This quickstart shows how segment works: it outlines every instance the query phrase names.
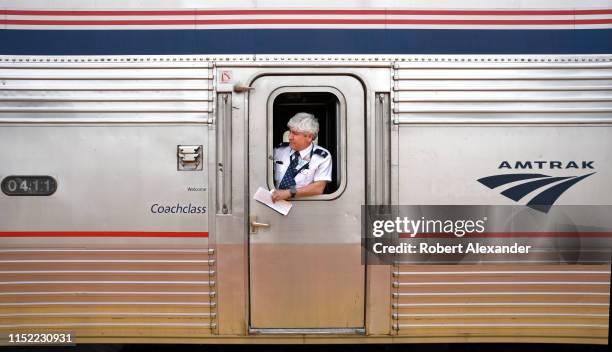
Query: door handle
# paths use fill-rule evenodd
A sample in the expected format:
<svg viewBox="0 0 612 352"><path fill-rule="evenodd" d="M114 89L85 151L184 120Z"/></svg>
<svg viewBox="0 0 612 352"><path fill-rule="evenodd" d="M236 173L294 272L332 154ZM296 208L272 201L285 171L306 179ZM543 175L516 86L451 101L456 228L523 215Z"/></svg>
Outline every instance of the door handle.
<svg viewBox="0 0 612 352"><path fill-rule="evenodd" d="M256 90L254 89L256 88L241 84L237 83L239 84L234 85L233 90L238 93L247 92L251 90Z"/></svg>
<svg viewBox="0 0 612 352"><path fill-rule="evenodd" d="M257 234L258 228L269 228L271 224L257 222L257 218L256 215L251 215L250 218L250 233L253 234Z"/></svg>

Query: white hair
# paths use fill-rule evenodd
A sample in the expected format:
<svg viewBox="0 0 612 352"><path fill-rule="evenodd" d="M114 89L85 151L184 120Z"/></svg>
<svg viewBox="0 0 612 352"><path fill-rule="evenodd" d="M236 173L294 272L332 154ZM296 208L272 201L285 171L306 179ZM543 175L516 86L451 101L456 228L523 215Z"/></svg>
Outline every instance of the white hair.
<svg viewBox="0 0 612 352"><path fill-rule="evenodd" d="M287 123L287 127L291 129L297 130L298 132L312 134L315 139L319 131L319 125L318 121L313 114L301 112L294 115Z"/></svg>

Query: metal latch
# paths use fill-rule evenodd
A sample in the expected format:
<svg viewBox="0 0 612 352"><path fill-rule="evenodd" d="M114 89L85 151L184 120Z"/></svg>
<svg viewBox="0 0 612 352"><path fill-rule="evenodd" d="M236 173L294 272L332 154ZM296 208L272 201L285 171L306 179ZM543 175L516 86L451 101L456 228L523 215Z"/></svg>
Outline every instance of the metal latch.
<svg viewBox="0 0 612 352"><path fill-rule="evenodd" d="M270 224L257 222L257 217L254 215L252 215L248 218L250 218L250 233L253 234L257 234L259 228L268 228L271 226L269 225Z"/></svg>
<svg viewBox="0 0 612 352"><path fill-rule="evenodd" d="M177 169L180 171L197 171L202 170L203 163L202 162L202 145L179 145L177 148Z"/></svg>

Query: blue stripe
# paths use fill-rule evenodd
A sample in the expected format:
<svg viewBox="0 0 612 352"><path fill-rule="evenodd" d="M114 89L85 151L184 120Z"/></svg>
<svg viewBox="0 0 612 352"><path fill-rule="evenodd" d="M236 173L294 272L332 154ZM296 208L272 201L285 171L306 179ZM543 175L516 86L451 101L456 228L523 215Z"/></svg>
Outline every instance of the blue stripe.
<svg viewBox="0 0 612 352"><path fill-rule="evenodd" d="M212 30L0 30L0 55L135 55L206 54L612 54L612 29L552 30L456 30L434 29L224 29Z"/></svg>

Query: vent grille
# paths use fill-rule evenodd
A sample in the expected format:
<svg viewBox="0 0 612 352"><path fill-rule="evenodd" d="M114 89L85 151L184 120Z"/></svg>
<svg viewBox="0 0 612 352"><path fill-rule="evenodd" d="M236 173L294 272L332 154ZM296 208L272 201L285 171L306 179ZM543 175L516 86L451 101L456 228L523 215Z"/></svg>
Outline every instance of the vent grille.
<svg viewBox="0 0 612 352"><path fill-rule="evenodd" d="M81 337L172 336L198 336L214 334L216 329L216 294L215 251L208 248L196 249L182 248L164 249L142 248L126 250L116 249L46 249L3 249L0 264L0 331L36 331L44 327L45 331L69 331Z"/></svg>
<svg viewBox="0 0 612 352"><path fill-rule="evenodd" d="M0 121L87 122L139 121L168 122L197 122L208 123L212 122L213 102L213 63L200 62L186 63L179 62L170 64L140 63L75 63L68 66L61 63L15 63L0 65Z"/></svg>
<svg viewBox="0 0 612 352"><path fill-rule="evenodd" d="M555 265L438 265L434 266L408 265L398 262L394 265L392 297L392 310L393 326L397 334L424 337L464 336L496 337L513 336L517 339L538 336L571 336L589 339L607 339L609 319L610 265L575 265L569 266Z"/></svg>
<svg viewBox="0 0 612 352"><path fill-rule="evenodd" d="M403 62L394 64L393 87L393 106L394 120L395 124L451 123L612 123L612 66L608 63L591 63L578 66L574 63L440 63L437 68L430 63L407 63Z"/></svg>

